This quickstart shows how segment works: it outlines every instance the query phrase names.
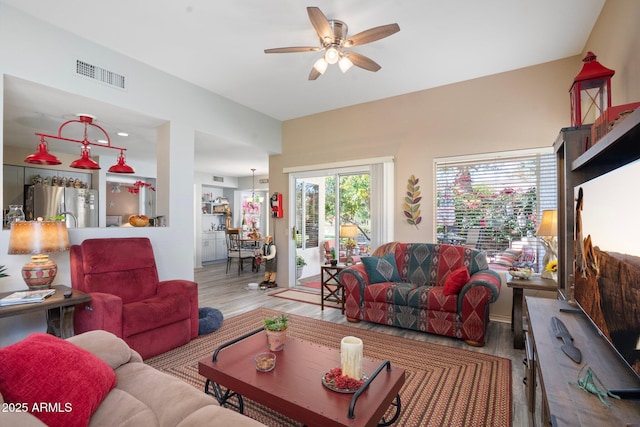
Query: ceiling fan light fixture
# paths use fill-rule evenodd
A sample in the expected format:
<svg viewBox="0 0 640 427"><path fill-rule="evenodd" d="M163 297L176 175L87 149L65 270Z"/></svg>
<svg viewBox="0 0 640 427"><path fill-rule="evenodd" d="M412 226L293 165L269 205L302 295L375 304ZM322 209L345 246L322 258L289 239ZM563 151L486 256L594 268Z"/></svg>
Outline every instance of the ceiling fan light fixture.
<svg viewBox="0 0 640 427"><path fill-rule="evenodd" d="M337 63L340 57L340 53L339 52L335 47L331 46L326 51L324 58L328 64L333 64Z"/></svg>
<svg viewBox="0 0 640 427"><path fill-rule="evenodd" d="M342 73L346 73L353 65L352 61L345 55L342 55L339 61L338 62L339 67L342 72Z"/></svg>
<svg viewBox="0 0 640 427"><path fill-rule="evenodd" d="M328 66L328 64L324 57L322 57L316 61L313 67L318 73L323 74L326 70Z"/></svg>

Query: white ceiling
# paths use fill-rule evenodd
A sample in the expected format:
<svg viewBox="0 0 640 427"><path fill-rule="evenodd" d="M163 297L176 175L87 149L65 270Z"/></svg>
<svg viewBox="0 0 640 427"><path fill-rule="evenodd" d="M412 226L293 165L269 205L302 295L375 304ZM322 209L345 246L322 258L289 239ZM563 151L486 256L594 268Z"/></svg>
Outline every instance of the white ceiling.
<svg viewBox="0 0 640 427"><path fill-rule="evenodd" d="M552 61L581 53L605 0L405 0L385 1L349 0L336 1L318 0L308 5L294 0L111 0L107 2L79 0L0 0L5 3L45 21L277 119L285 120ZM376 74L354 67L343 75L335 64L314 82L306 79L320 52L264 54L266 48L319 45L318 38L308 18L306 6L318 6L328 18L345 21L351 35L376 26L398 22L401 31L389 37L351 50L371 58L383 67ZM224 153L239 151L227 149L236 141L218 141L208 135L199 134L196 140L196 170L228 176L247 176L255 166L257 175L268 172L267 154L252 150L254 158L225 158ZM27 95L44 89L18 81L5 96L5 105L25 110L5 113L5 133L25 131L15 122L40 113L45 117L65 117L83 111L76 105L58 104L57 111L42 111L41 96ZM99 117L115 127L127 127L130 132L145 135L145 126L156 125L153 118L135 117L140 123L109 122L110 113L101 107ZM26 98L32 97L40 102L31 106Z"/></svg>

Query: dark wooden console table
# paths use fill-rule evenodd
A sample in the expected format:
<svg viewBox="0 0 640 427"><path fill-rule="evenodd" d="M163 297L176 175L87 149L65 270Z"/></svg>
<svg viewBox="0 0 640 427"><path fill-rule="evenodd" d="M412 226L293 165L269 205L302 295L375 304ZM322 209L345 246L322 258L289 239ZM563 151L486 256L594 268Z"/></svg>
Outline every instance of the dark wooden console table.
<svg viewBox="0 0 640 427"><path fill-rule="evenodd" d="M532 342L542 396L542 424L560 427L567 426L640 426L640 400L618 400L606 397L605 401L611 404L610 408L605 407L596 395L588 393L571 384L577 380L580 369L589 366L608 389L640 389L640 381L624 364L604 340L586 317L564 301L526 296L528 314L529 329L528 336ZM551 325L551 319L554 315L564 323L574 339L574 345L580 349L582 354L582 362L578 364L569 359L561 350L562 340L555 337ZM535 408L535 396L531 402Z"/></svg>
<svg viewBox="0 0 640 427"><path fill-rule="evenodd" d="M0 306L0 318L41 311L46 311L47 328L47 332L62 338L67 338L74 335L73 316L75 305L90 301L91 297L87 294L64 285L56 285L51 287L57 292L40 303L32 303L4 306ZM72 289L72 295L68 298L64 298L64 292ZM7 296L16 291L0 293L0 298Z"/></svg>

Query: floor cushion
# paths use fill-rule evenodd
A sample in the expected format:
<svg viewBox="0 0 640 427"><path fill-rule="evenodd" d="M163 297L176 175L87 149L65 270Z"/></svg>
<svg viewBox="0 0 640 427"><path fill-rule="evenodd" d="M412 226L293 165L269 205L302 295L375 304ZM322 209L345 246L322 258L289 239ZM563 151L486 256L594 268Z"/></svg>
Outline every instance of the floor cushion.
<svg viewBox="0 0 640 427"><path fill-rule="evenodd" d="M199 335L209 334L217 330L222 325L223 319L223 315L221 311L217 309L210 307L202 307L198 309L199 315Z"/></svg>

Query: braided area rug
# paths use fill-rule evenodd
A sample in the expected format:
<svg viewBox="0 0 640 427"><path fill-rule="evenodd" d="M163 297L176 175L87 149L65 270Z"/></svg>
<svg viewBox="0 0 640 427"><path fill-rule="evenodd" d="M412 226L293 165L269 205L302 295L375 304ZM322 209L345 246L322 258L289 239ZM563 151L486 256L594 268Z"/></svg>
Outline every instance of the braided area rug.
<svg viewBox="0 0 640 427"><path fill-rule="evenodd" d="M399 427L416 426L511 427L511 371L510 360L482 353L423 342L290 314L289 335L329 347L339 349L342 336L354 335L364 340L364 355L379 360L389 359L393 365L403 368L406 373L405 383L400 393L402 409L400 417L394 425ZM210 356L219 345L262 326L262 319L279 313L273 310L260 308L224 320L222 327L212 334L201 336L185 345L145 361L149 365L185 381L200 390L204 390L205 378L198 373L197 361ZM245 398L245 414L269 426L297 426L302 425Z"/></svg>

